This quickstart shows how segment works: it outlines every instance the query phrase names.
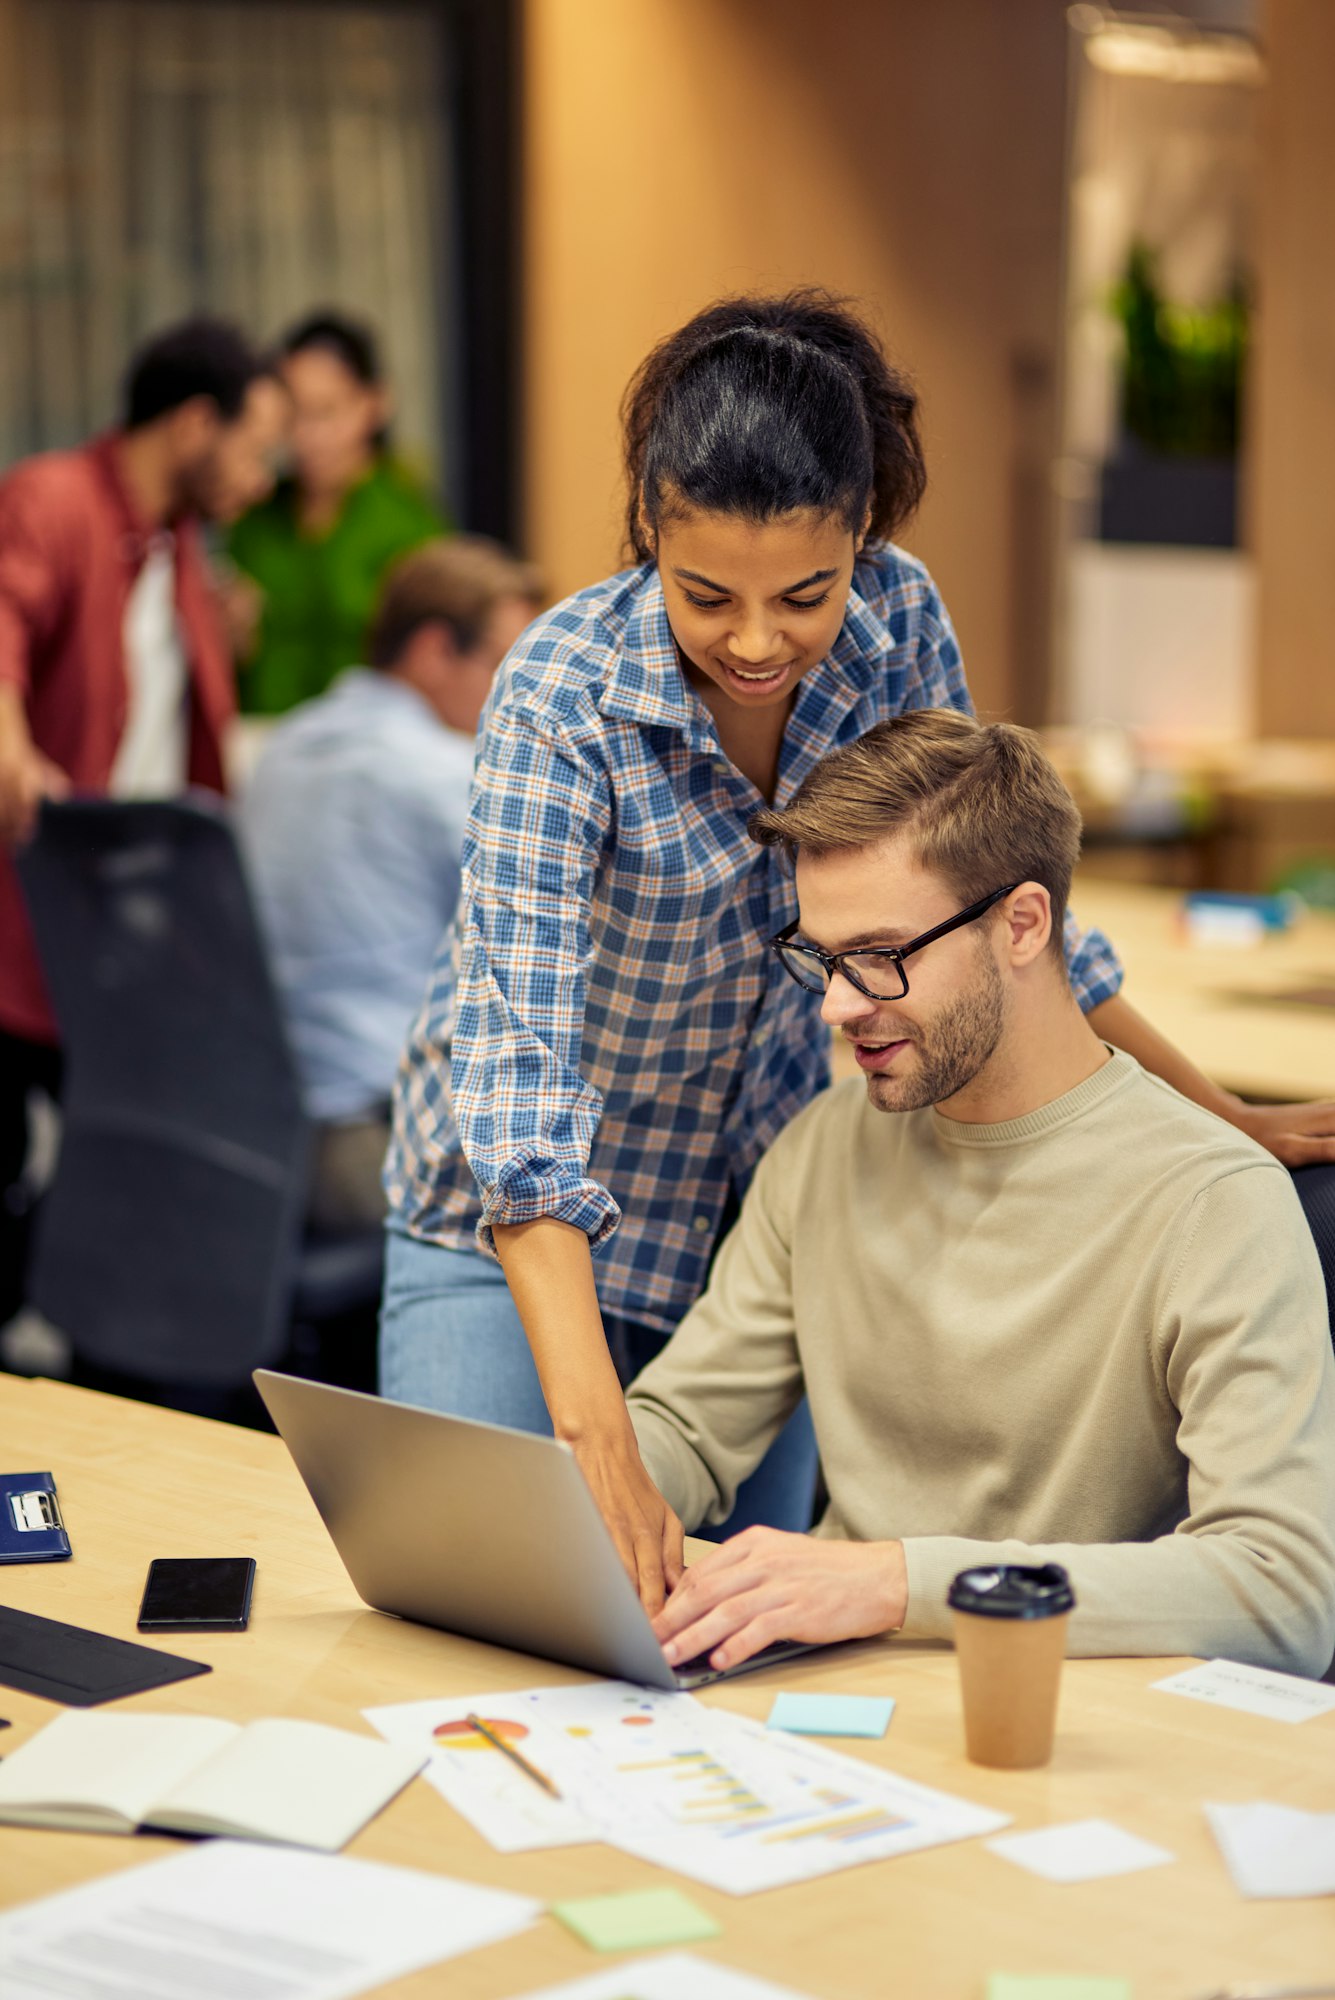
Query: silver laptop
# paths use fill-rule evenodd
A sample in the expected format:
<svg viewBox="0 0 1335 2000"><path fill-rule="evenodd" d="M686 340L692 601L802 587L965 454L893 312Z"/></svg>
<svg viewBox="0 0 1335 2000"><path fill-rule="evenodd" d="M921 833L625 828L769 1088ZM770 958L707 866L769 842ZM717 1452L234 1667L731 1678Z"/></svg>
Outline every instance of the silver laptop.
<svg viewBox="0 0 1335 2000"><path fill-rule="evenodd" d="M717 1671L703 1658L670 1668L570 1448L554 1439L445 1415L260 1369L253 1378L362 1600L377 1610L594 1672L666 1689L695 1687L814 1649L796 1642L772 1645L739 1667Z"/></svg>

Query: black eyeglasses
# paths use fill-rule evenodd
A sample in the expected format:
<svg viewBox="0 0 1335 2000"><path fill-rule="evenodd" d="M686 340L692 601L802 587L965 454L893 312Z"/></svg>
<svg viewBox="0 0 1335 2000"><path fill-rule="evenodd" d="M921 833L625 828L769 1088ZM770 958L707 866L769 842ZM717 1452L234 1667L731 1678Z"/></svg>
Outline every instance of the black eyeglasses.
<svg viewBox="0 0 1335 2000"><path fill-rule="evenodd" d="M903 960L943 936L982 917L1021 884L1015 883L1002 887L901 947L864 947L829 955L813 945L791 941L799 926L796 921L768 942L791 977L807 991L825 992L836 970L868 998L893 1000L907 996L909 986Z"/></svg>

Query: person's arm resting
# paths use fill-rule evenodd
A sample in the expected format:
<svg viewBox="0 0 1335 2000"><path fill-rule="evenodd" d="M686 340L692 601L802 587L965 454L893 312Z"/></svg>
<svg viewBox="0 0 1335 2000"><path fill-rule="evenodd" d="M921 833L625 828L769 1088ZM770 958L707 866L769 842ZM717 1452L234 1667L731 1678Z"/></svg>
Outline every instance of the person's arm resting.
<svg viewBox="0 0 1335 2000"><path fill-rule="evenodd" d="M1260 1164L1234 1172L1197 1195L1165 1267L1156 1325L1148 1332L1176 1422L1176 1444L1186 1463L1187 1497L1184 1518L1151 1541L1098 1544L987 1542L952 1536L909 1538L904 1543L907 1572L906 1634L949 1638L948 1585L956 1571L980 1563L1058 1561L1070 1569L1077 1597L1069 1648L1074 1655L1187 1655L1219 1657L1310 1675L1324 1674L1335 1651L1335 1373L1324 1288L1316 1250L1287 1174Z"/></svg>

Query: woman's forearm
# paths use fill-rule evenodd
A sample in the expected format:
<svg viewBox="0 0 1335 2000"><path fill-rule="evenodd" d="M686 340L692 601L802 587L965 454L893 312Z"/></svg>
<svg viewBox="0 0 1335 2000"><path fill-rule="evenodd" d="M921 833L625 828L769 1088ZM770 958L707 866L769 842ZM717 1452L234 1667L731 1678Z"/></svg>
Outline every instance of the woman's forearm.
<svg viewBox="0 0 1335 2000"><path fill-rule="evenodd" d="M1186 1097L1238 1128L1291 1168L1335 1161L1335 1099L1307 1103L1257 1104L1246 1101L1209 1079L1119 995L1091 1010L1086 1019L1105 1040L1131 1056Z"/></svg>
<svg viewBox="0 0 1335 2000"><path fill-rule="evenodd" d="M589 1243L583 1230L551 1218L493 1228L496 1249L528 1339L556 1436L573 1443L600 1436L617 1438L629 1427L624 1398L609 1351L598 1306Z"/></svg>
<svg viewBox="0 0 1335 2000"><path fill-rule="evenodd" d="M645 1471L607 1343L596 1296L589 1243L584 1231L547 1217L526 1224L493 1227L496 1248L529 1341L556 1436L571 1446L630 1578L650 1614L655 1616L682 1573L682 1528Z"/></svg>
<svg viewBox="0 0 1335 2000"><path fill-rule="evenodd" d="M1091 1027L1106 1042L1128 1054L1184 1096L1230 1122L1234 1122L1241 1102L1231 1093L1210 1079L1119 994L1093 1008L1086 1017Z"/></svg>

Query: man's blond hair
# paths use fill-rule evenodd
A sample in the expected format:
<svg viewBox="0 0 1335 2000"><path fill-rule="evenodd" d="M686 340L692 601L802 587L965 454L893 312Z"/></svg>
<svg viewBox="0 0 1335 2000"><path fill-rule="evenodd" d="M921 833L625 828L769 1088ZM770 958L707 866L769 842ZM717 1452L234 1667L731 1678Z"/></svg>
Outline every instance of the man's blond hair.
<svg viewBox="0 0 1335 2000"><path fill-rule="evenodd" d="M545 590L537 566L518 558L498 542L482 536L462 535L431 540L402 558L390 570L382 586L369 640L370 664L382 669L394 666L414 632L426 623L447 623L461 652L475 647L495 606L507 597L530 601L536 610Z"/></svg>
<svg viewBox="0 0 1335 2000"><path fill-rule="evenodd" d="M751 837L761 844L814 855L861 849L906 831L919 864L949 880L964 907L1009 883L1036 881L1048 890L1052 908L1054 952L1063 955L1063 925L1073 870L1079 857L1081 824L1078 808L1032 731L1006 723L985 724L955 709L924 709L879 723L858 740L830 752L811 770L786 808L761 810L747 823Z"/></svg>

